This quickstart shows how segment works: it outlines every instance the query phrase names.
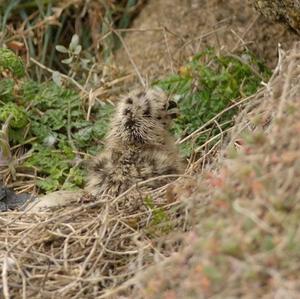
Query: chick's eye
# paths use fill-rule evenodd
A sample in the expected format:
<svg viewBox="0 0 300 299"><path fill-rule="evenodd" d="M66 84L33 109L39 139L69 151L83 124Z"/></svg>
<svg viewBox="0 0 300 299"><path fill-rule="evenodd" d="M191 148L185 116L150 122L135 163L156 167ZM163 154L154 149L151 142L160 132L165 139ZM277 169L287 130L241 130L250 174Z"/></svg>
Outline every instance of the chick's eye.
<svg viewBox="0 0 300 299"><path fill-rule="evenodd" d="M144 103L144 107L145 107L143 114L145 117L151 117L151 107L150 103L148 99L146 99Z"/></svg>
<svg viewBox="0 0 300 299"><path fill-rule="evenodd" d="M174 109L172 108L177 108L177 106L176 102L172 101L170 101L168 105L168 106L167 110Z"/></svg>
<svg viewBox="0 0 300 299"><path fill-rule="evenodd" d="M137 95L138 98L145 97L146 93L144 92L139 92Z"/></svg>
<svg viewBox="0 0 300 299"><path fill-rule="evenodd" d="M133 104L133 100L131 98L127 98L126 101L127 104Z"/></svg>
<svg viewBox="0 0 300 299"><path fill-rule="evenodd" d="M124 111L124 115L128 115L129 114L131 110L128 108L127 107Z"/></svg>
<svg viewBox="0 0 300 299"><path fill-rule="evenodd" d="M178 117L180 115L177 113L171 113L170 116L173 120L174 119Z"/></svg>
<svg viewBox="0 0 300 299"><path fill-rule="evenodd" d="M143 115L146 117L150 117L151 115L151 110L149 105L144 112Z"/></svg>

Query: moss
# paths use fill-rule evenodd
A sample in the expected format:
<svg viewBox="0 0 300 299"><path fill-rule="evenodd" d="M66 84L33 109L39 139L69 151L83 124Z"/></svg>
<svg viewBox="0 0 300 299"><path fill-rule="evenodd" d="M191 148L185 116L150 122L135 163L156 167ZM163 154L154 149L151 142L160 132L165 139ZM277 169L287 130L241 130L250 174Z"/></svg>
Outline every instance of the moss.
<svg viewBox="0 0 300 299"><path fill-rule="evenodd" d="M0 121L5 122L9 117L10 116L12 117L10 123L9 123L11 127L17 129L22 128L26 126L28 122L28 117L25 111L22 107L18 107L16 104L12 103L8 103L0 107Z"/></svg>
<svg viewBox="0 0 300 299"><path fill-rule="evenodd" d="M17 56L14 52L8 49L4 48L0 48L0 71L7 70L11 72L14 77L20 78L24 76L25 74L25 69L24 64L21 58Z"/></svg>
<svg viewBox="0 0 300 299"><path fill-rule="evenodd" d="M14 84L14 80L7 78L0 80L0 100L4 102L8 102L13 100L14 96L13 97Z"/></svg>

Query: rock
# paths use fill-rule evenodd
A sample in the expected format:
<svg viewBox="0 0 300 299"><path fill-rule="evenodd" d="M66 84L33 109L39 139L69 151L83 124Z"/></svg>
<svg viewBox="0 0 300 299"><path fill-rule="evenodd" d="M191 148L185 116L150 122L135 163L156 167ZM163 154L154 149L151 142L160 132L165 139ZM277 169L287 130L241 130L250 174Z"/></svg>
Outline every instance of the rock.
<svg viewBox="0 0 300 299"><path fill-rule="evenodd" d="M17 194L3 185L0 185L0 212L4 212L8 210L21 209L34 198L32 195L28 193Z"/></svg>
<svg viewBox="0 0 300 299"><path fill-rule="evenodd" d="M58 191L47 194L39 198L38 198L33 202L26 208L26 211L31 212L40 212L51 209L66 206L68 206L73 203L79 200L84 193L83 189L76 191Z"/></svg>
<svg viewBox="0 0 300 299"><path fill-rule="evenodd" d="M252 2L257 10L269 19L283 23L294 29L300 35L300 0L252 0L249 2Z"/></svg>

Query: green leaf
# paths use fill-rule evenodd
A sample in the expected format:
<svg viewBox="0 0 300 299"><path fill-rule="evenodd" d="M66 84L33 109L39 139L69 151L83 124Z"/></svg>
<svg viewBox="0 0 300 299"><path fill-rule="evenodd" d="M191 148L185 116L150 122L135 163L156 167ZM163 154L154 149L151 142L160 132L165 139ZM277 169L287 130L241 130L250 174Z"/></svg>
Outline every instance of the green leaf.
<svg viewBox="0 0 300 299"><path fill-rule="evenodd" d="M12 101L14 98L13 94L14 88L14 80L5 78L7 79L4 79L0 80L0 99L5 102L10 101Z"/></svg>
<svg viewBox="0 0 300 299"><path fill-rule="evenodd" d="M82 49L82 46L81 45L77 45L74 51L75 56L76 55L79 55Z"/></svg>
<svg viewBox="0 0 300 299"><path fill-rule="evenodd" d="M43 190L47 192L50 192L56 190L60 188L60 184L58 180L53 179L50 177L47 178L42 180L38 180L37 182L37 186L41 188Z"/></svg>
<svg viewBox="0 0 300 299"><path fill-rule="evenodd" d="M55 47L58 52L63 53L68 53L68 49L65 47L61 45L56 45L56 47Z"/></svg>
<svg viewBox="0 0 300 299"><path fill-rule="evenodd" d="M52 73L52 79L56 85L57 84L58 86L62 86L62 81L61 74L59 72L55 71Z"/></svg>
<svg viewBox="0 0 300 299"><path fill-rule="evenodd" d="M210 279L215 282L218 282L222 280L222 276L221 272L215 267L213 266L205 266L203 270L204 274Z"/></svg>
<svg viewBox="0 0 300 299"><path fill-rule="evenodd" d="M66 126L67 121L65 112L55 109L50 109L48 110L47 110L42 119L41 122L46 125L54 131L57 131Z"/></svg>
<svg viewBox="0 0 300 299"><path fill-rule="evenodd" d="M69 49L73 52L74 52L79 43L79 36L76 34L75 33L72 37L71 41L69 45Z"/></svg>
<svg viewBox="0 0 300 299"><path fill-rule="evenodd" d="M66 64L70 64L73 60L73 56L71 57L70 57L61 61L62 63Z"/></svg>
<svg viewBox="0 0 300 299"><path fill-rule="evenodd" d="M93 127L87 127L80 129L76 134L75 132L74 136L73 136L76 141L77 144L81 147L82 147L86 146L89 141L91 140L93 131Z"/></svg>

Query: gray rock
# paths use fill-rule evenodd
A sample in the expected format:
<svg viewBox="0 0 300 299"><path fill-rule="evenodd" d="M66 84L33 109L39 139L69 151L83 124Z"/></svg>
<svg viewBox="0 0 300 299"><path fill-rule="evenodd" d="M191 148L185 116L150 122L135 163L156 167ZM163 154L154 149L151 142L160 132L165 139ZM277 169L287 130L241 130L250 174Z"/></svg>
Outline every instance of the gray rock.
<svg viewBox="0 0 300 299"><path fill-rule="evenodd" d="M11 190L4 186L0 184L0 212L9 211L7 210L23 209L24 206L28 203L32 201L33 197L31 194L27 193L17 194Z"/></svg>
<svg viewBox="0 0 300 299"><path fill-rule="evenodd" d="M258 11L269 19L283 23L294 29L300 35L300 0L250 0L250 1Z"/></svg>

